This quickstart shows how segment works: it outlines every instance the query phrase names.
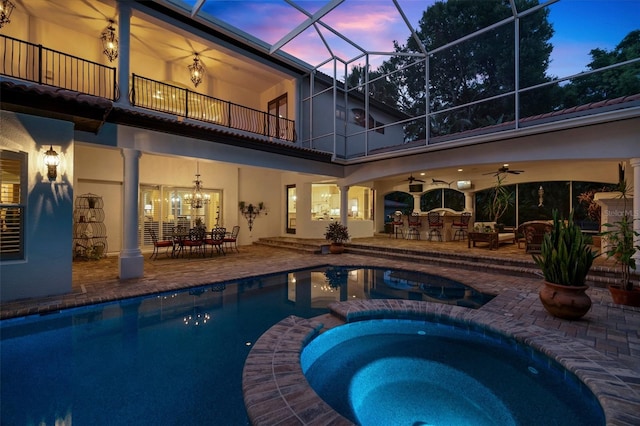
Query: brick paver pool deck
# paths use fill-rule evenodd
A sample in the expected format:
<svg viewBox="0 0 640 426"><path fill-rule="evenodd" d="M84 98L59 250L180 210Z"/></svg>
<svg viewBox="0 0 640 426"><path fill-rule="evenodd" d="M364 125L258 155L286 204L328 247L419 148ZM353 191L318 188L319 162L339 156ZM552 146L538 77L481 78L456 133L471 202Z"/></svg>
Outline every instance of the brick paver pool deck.
<svg viewBox="0 0 640 426"><path fill-rule="evenodd" d="M330 264L352 266L390 267L431 273L451 278L480 290L498 295L478 310L420 302L420 311L465 318L483 324L494 324L506 333L518 333L581 377L601 401L610 425L640 425L640 309L613 305L607 289L592 287L587 291L594 304L586 316L578 321L559 320L548 315L537 298L541 280L449 267L436 266L425 262L409 262L347 253L340 255L318 255L300 251L254 245L240 247L240 252L211 258L173 259L145 260L145 277L121 282L117 277L118 269L117 255L112 255L98 261L73 263L73 291L66 295L16 301L0 305L0 318L6 318L48 312L66 308L185 288L198 285L296 269ZM293 359L300 351L302 342L320 326L330 327L341 322L344 318L328 314L314 319L288 318L276 325L256 343L245 365L245 383L254 382L245 388L245 400L250 418L256 424L270 425L280 418L286 425L342 424L329 422L334 413L314 398L300 372L284 377L276 376L274 372L296 369L295 365L284 369L277 368L285 353L273 350L272 346L276 341L280 348L295 348ZM290 385L287 389L300 397L293 402L271 388L281 379ZM335 312L353 312L382 308L367 306L340 305L335 307ZM423 242L407 242L390 239L383 242L390 247L407 245L420 246ZM500 248L496 253L502 256L521 256L523 250ZM397 308L401 310L409 309L405 304L414 302L394 302L394 310L386 306L388 316ZM467 251L466 242L446 246ZM480 255L486 255L486 249L471 248Z"/></svg>

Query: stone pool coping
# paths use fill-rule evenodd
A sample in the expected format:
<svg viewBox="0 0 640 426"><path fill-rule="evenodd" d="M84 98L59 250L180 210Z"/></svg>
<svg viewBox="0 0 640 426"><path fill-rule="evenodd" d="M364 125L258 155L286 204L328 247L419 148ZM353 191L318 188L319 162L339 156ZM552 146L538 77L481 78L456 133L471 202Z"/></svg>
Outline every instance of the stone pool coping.
<svg viewBox="0 0 640 426"><path fill-rule="evenodd" d="M242 389L248 416L252 425L352 425L353 423L336 412L317 395L309 385L302 371L300 363L300 354L305 345L323 330L345 323L369 319L411 319L466 326L478 331L485 331L498 334L535 348L577 376L594 394L603 408L607 426L637 425L640 402L640 396L628 383L640 383L640 375L607 356L581 343L537 326L493 313L450 305L418 301L385 299L381 300L359 300L333 303L329 306L330 314L310 319L291 316L273 326L259 338L248 355L243 372Z"/></svg>

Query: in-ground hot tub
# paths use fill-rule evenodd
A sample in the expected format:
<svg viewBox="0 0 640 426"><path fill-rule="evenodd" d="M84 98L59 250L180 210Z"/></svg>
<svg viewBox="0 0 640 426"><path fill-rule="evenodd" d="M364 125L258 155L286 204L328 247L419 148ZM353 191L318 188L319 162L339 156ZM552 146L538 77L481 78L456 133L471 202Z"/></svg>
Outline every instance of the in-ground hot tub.
<svg viewBox="0 0 640 426"><path fill-rule="evenodd" d="M529 347L497 334L474 330L452 324L433 323L429 321L376 319L351 323L336 327L318 336L306 345L301 354L301 367L311 386L322 399L343 416L360 425L400 424L413 425L442 424L507 425L574 424L587 425L605 425L603 409L593 394L582 382L556 362Z"/></svg>

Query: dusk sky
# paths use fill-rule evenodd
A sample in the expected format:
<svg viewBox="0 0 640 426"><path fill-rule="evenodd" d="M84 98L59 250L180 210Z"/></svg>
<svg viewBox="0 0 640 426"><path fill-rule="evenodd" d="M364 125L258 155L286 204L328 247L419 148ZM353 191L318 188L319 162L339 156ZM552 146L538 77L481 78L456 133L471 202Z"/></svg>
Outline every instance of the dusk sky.
<svg viewBox="0 0 640 426"><path fill-rule="evenodd" d="M562 0L550 6L550 19L556 32L551 41L554 47L549 74L561 77L585 70L590 61L589 50L596 48L611 50L631 31L640 28L640 0ZM347 0L322 18L324 22L365 50L376 52L393 52L393 39L404 45L411 33L391 0ZM234 0L228 1L206 0L202 11L272 45L308 18L283 0L266 0L256 1ZM284 51L312 65L318 65L331 57L316 31L312 27L283 47ZM334 54L347 62L359 56L359 50L323 28L322 34ZM423 12L435 0L397 0L411 25L416 28ZM294 3L312 15L328 1L300 0ZM370 59L373 69L388 56L372 55ZM197 0L184 0L188 5L193 5ZM364 58L354 62L364 64ZM344 75L340 70L337 75Z"/></svg>

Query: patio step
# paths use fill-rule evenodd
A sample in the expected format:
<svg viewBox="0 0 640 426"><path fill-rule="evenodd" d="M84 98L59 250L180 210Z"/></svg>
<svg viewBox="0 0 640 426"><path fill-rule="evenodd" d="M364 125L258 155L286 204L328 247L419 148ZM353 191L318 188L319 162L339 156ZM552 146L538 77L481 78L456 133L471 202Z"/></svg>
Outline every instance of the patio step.
<svg viewBox="0 0 640 426"><path fill-rule="evenodd" d="M494 255L483 255L420 249L403 248L354 243L352 242L346 245L345 253L413 262L428 262L444 267L464 268L470 270L480 270L514 276L520 276L530 278L541 278L541 274L539 269L531 258L524 259ZM316 239L305 239L281 237L271 237L269 238L261 238L253 243L256 244L307 252L315 254L327 253L328 241ZM610 284L615 284L620 272L613 266L593 265L587 278L587 284L591 286L605 288ZM640 277L637 272L631 276L633 281L637 281Z"/></svg>

